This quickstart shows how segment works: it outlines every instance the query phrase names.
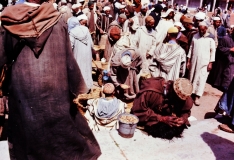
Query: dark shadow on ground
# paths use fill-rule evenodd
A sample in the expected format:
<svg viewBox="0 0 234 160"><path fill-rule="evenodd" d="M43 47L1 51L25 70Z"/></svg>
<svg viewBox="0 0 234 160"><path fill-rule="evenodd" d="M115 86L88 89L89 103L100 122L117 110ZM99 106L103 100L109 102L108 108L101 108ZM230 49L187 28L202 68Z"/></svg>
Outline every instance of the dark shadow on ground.
<svg viewBox="0 0 234 160"><path fill-rule="evenodd" d="M209 147L210 147L214 154L216 158L216 160L230 160L234 158L234 142L231 141L218 136L217 135L206 132L204 132L201 136L204 142L206 142ZM232 134L234 133L229 133Z"/></svg>

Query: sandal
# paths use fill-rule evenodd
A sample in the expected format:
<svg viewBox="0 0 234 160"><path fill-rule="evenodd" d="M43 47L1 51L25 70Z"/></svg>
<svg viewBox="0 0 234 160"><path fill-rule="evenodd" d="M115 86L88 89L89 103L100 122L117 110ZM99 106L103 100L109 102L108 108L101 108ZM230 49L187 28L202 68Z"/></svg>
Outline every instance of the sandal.
<svg viewBox="0 0 234 160"><path fill-rule="evenodd" d="M229 133L234 133L234 129L233 129L226 124L222 124L218 126L220 130L222 130Z"/></svg>

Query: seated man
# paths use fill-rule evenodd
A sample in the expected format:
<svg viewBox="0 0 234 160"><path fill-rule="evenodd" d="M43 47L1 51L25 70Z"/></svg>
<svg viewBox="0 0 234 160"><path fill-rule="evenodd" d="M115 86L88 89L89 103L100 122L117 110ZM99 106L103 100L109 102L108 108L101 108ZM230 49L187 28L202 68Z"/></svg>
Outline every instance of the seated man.
<svg viewBox="0 0 234 160"><path fill-rule="evenodd" d="M124 103L120 100L115 97L114 98L115 89L114 85L112 83L108 83L104 85L103 90L104 95L105 93L105 98L90 99L87 103L87 110L84 116L86 117L88 123L90 128L95 131L102 130L107 130L118 129L118 121L117 119L120 114L125 112L125 110L126 104Z"/></svg>
<svg viewBox="0 0 234 160"><path fill-rule="evenodd" d="M139 91L138 80L138 75L141 69L142 61L142 59L139 53L134 49L130 48L127 48L120 51L113 56L111 60L111 65L110 69L111 79L116 88L116 93L118 98L125 100L131 101L132 100L136 97L136 93Z"/></svg>
<svg viewBox="0 0 234 160"><path fill-rule="evenodd" d="M188 119L190 115L192 106L193 106L193 102L191 98L192 90L193 90L192 85L190 81L184 78L180 78L174 81L165 81L165 79L161 77L151 78L142 81L140 85L140 91L134 101L133 106L131 112L139 118L139 122L138 125L144 126L146 132L154 137L158 137L167 139L171 139L174 137L181 137L183 131L186 127L190 125Z"/></svg>

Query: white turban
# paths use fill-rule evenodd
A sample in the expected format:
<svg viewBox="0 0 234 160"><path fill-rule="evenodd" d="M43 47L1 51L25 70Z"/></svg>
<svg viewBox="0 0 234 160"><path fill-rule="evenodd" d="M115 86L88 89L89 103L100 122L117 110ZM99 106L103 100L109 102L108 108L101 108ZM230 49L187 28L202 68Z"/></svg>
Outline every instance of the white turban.
<svg viewBox="0 0 234 160"><path fill-rule="evenodd" d="M161 18L162 17L167 17L171 12L175 12L174 11L173 9L169 9L165 12L167 13L162 14Z"/></svg>
<svg viewBox="0 0 234 160"><path fill-rule="evenodd" d="M82 6L80 3L76 3L78 4L73 4L72 7L73 10L78 8Z"/></svg>
<svg viewBox="0 0 234 160"><path fill-rule="evenodd" d="M87 16L85 14L81 14L81 15L77 17L79 21L82 20L88 20Z"/></svg>
<svg viewBox="0 0 234 160"><path fill-rule="evenodd" d="M125 5L121 5L120 4L119 9L123 9L127 7Z"/></svg>
<svg viewBox="0 0 234 160"><path fill-rule="evenodd" d="M204 12L199 12L195 14L195 18L198 20L204 20L206 16Z"/></svg>
<svg viewBox="0 0 234 160"><path fill-rule="evenodd" d="M221 20L220 17L213 17L213 19L214 21Z"/></svg>
<svg viewBox="0 0 234 160"><path fill-rule="evenodd" d="M208 27L207 23L203 21L199 23L199 26L204 26Z"/></svg>
<svg viewBox="0 0 234 160"><path fill-rule="evenodd" d="M127 54L123 56L122 55L121 62L121 66L124 68L128 68L131 64L131 56Z"/></svg>
<svg viewBox="0 0 234 160"><path fill-rule="evenodd" d="M103 11L111 10L110 9L110 7L109 6L105 6L103 9Z"/></svg>
<svg viewBox="0 0 234 160"><path fill-rule="evenodd" d="M185 31L185 28L183 26L181 22L176 22L175 21L174 26L177 26L181 28L181 31Z"/></svg>
<svg viewBox="0 0 234 160"><path fill-rule="evenodd" d="M67 1L65 0L61 0L61 3L67 3Z"/></svg>

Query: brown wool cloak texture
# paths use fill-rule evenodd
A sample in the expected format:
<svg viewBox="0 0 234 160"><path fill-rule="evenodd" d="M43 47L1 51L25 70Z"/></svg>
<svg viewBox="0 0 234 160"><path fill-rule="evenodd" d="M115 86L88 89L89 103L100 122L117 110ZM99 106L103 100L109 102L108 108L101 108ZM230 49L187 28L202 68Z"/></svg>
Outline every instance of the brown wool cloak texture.
<svg viewBox="0 0 234 160"><path fill-rule="evenodd" d="M44 3L40 6L33 7L28 5L22 4L18 4L10 7L6 7L3 11L1 17L2 24L6 30L10 31L11 33L19 36L20 37L38 37L46 30L52 26L59 20L61 16L59 12L55 10L51 3Z"/></svg>
<svg viewBox="0 0 234 160"><path fill-rule="evenodd" d="M100 148L84 117L78 112L76 107L72 102L73 97L79 94L87 92L87 88L83 79L79 68L73 55L67 29L67 26L61 18L51 27L44 32L37 38L25 38L26 44L18 56L17 61L13 63L9 89L9 104L8 135L8 140L10 144L10 153L11 159L24 160L43 160L93 160L98 158L101 153ZM0 35L0 46L5 46L0 48L0 68L6 63L8 54L9 53L7 48L16 44L18 40L9 32L3 29ZM37 59L34 54L33 46L37 46L39 42L44 42L40 55ZM45 24L43 21L49 22L45 18L39 19L35 14L35 18L41 24ZM11 15L11 6L5 11L5 15ZM14 10L21 9L22 5L13 6ZM27 33L34 35L29 27ZM40 32L45 28L39 28ZM42 14L47 11L41 10ZM10 19L5 16L5 19ZM14 28L13 23L11 27Z"/></svg>

